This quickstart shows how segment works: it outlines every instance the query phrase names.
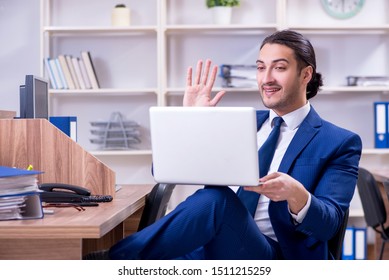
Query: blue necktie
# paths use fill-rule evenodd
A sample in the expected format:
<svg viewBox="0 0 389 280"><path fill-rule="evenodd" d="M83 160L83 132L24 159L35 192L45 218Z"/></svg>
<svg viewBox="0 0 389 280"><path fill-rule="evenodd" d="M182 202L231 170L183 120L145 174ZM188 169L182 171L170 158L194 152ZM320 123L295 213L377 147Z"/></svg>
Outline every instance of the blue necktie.
<svg viewBox="0 0 389 280"><path fill-rule="evenodd" d="M272 131L267 139L261 147L258 152L260 174L260 178L261 177L265 176L268 172L271 163L273 158L277 142L279 137L280 131L280 127L283 121L282 117L276 117L273 121L274 125ZM259 194L254 192L248 191L244 191L242 187L238 189L237 194L252 215L254 216L257 207L259 196Z"/></svg>

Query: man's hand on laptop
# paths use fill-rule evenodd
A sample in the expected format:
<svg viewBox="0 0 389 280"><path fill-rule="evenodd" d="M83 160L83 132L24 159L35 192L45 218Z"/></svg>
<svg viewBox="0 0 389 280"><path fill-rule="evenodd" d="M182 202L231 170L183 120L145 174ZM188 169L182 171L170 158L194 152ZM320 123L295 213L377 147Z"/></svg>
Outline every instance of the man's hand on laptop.
<svg viewBox="0 0 389 280"><path fill-rule="evenodd" d="M190 66L187 71L187 78L186 87L183 100L183 106L216 106L221 99L225 93L225 91L221 91L216 94L213 98L211 96L212 88L214 84L216 77L218 69L216 65L212 67L212 71L210 73L212 61L208 59L205 62L204 72L202 71L203 65L203 61L199 60L197 63L196 70L194 76L194 80L192 80L193 69Z"/></svg>
<svg viewBox="0 0 389 280"><path fill-rule="evenodd" d="M292 213L297 214L306 204L308 200L309 193L301 183L289 175L285 173L279 172L273 172L259 179L260 186L253 186L243 187L247 191L253 191L258 193L264 195L273 201L282 201L286 200L288 202L289 208Z"/></svg>

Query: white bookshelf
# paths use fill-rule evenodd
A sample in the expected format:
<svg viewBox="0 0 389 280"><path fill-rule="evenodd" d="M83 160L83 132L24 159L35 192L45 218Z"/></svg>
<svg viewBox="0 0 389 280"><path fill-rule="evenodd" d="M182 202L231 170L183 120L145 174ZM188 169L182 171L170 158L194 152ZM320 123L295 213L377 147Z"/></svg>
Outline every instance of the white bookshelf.
<svg viewBox="0 0 389 280"><path fill-rule="evenodd" d="M361 135L364 145L362 163L374 165L376 161L386 162L389 150L374 150L372 102L382 100L389 100L389 87L347 87L345 78L349 75L389 75L389 23L385 12L389 7L389 3L383 0L367 1L361 13L349 20L337 20L326 15L319 2L310 0L243 0L240 7L234 8L232 23L228 25L211 25L211 14L203 1L175 0L123 1L131 10L131 25L127 27L111 27L110 22L110 12L113 7L111 1L71 0L41 0L41 58L67 53L76 55L82 50L90 50L96 65L102 88L98 90L50 90L51 108L53 113L61 115L77 115L79 119L79 143L96 156L121 170L117 174L119 183L153 183L151 175L134 177L130 174L145 174L151 163L151 150L148 132L148 107L181 105L184 90L186 69L196 63L197 59L211 58L215 64L229 63L242 64L251 64L255 62L260 42L268 34L280 29L291 28L304 33L312 42L316 50L318 69L324 76L325 85L312 103L323 117L339 125L354 131ZM110 111L119 110L129 118L140 121L144 127L144 140L138 151L99 151L89 142L90 118L108 119ZM257 90L251 88L237 89L227 88L228 93L222 105L246 105L263 109ZM214 91L222 90L218 79ZM126 170L125 165L131 166L131 170ZM45 75L43 62L41 72Z"/></svg>

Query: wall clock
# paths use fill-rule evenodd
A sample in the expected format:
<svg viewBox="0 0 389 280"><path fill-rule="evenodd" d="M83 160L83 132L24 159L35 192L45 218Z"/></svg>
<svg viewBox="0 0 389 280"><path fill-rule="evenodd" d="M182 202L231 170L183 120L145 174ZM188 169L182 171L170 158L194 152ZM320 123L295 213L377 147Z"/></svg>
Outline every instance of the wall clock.
<svg viewBox="0 0 389 280"><path fill-rule="evenodd" d="M340 19L347 19L352 17L359 13L362 8L364 5L365 0L321 0L322 5L326 13L335 18Z"/></svg>

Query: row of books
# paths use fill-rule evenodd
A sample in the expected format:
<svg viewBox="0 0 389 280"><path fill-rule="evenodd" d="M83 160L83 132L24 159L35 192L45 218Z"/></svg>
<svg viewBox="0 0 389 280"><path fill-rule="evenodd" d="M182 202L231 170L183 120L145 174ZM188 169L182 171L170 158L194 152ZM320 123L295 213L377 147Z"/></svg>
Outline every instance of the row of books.
<svg viewBox="0 0 389 280"><path fill-rule="evenodd" d="M222 87L248 88L257 88L256 71L256 65L243 65L222 64L220 67L220 76L222 79Z"/></svg>
<svg viewBox="0 0 389 280"><path fill-rule="evenodd" d="M45 63L52 89L67 89L71 90L80 89L97 89L100 87L91 55L89 51L81 51L81 57L74 57L70 55L62 55L62 54L55 58L45 58Z"/></svg>
<svg viewBox="0 0 389 280"><path fill-rule="evenodd" d="M33 219L43 218L43 210L39 192L37 175L42 172L37 171L13 168L12 167L0 166L0 220L10 220Z"/></svg>

